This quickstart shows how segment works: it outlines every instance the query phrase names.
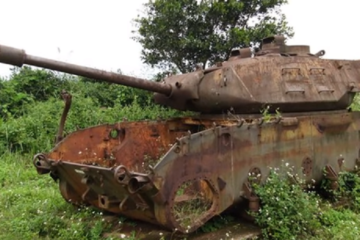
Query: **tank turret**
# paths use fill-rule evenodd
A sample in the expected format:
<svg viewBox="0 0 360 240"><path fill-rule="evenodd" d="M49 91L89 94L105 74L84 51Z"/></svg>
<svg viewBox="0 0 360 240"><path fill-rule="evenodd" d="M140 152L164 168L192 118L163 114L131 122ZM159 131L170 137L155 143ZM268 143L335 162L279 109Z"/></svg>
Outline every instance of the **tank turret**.
<svg viewBox="0 0 360 240"><path fill-rule="evenodd" d="M359 61L327 60L319 58L326 53L322 50L315 54L310 54L310 47L305 45L290 46L285 44L285 38L281 36L273 36L263 40L259 51L253 53L250 48L232 50L229 60L206 69L199 68L193 72L170 76L161 83L67 63L38 57L26 54L24 51L5 46L0 46L0 62L21 67L24 64L50 69L91 78L101 81L119 84L155 92L154 97L156 103L180 110L188 110L203 113L213 114L226 112L230 110L234 113L241 114L258 113L265 106L269 106L271 111L278 110L282 112L323 111L346 109L351 103L355 93L359 91L359 80L360 73L357 69L360 65Z"/></svg>

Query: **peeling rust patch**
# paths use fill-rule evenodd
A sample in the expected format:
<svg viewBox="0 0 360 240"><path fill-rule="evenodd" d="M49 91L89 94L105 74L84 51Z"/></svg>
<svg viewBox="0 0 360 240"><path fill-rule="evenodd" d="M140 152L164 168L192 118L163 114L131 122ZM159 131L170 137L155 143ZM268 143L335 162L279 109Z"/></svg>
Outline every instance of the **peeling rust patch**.
<svg viewBox="0 0 360 240"><path fill-rule="evenodd" d="M339 112L318 115L300 116L281 121L292 124L280 124L276 119L259 125L256 119L245 121L240 127L236 119L223 121L224 125L210 125L211 119L203 118L201 126L194 124L200 120L187 118L162 121L121 122L111 125L102 125L74 132L62 140L50 153L37 155L34 159L34 164L39 173L51 173L54 178L59 180L61 194L65 199L74 203L86 203L107 211L145 221L185 233L194 231L208 220L233 205L247 199L249 211L259 209L259 200L252 192L249 182L263 183L270 172L269 167L276 168L285 162L290 163L299 174L304 174L309 182L313 179L317 182L323 178L323 169L327 169L327 177L333 181L336 188L336 174L342 169L354 169L358 162L360 138L358 132L360 128L360 113L346 113L346 121L341 122L345 115ZM313 123L319 123L327 127L318 132L318 125ZM110 134L115 129L116 134Z"/></svg>

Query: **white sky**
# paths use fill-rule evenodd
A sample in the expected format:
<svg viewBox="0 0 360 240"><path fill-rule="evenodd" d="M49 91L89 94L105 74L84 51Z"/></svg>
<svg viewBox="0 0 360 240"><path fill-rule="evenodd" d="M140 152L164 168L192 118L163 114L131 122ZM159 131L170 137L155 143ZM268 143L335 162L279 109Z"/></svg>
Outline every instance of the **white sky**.
<svg viewBox="0 0 360 240"><path fill-rule="evenodd" d="M25 49L27 53L40 56L101 69L115 71L120 68L123 72L143 77L151 76L154 71L142 63L140 59L141 46L131 39L133 27L132 21L142 8L142 4L149 0L57 0L0 0L0 44ZM323 49L327 52L324 58L345 59L360 59L360 49L357 45L359 41L357 30L360 22L359 0L289 0L289 4L283 7L283 11L286 15L290 25L294 27L295 35L293 39L288 40L288 44L302 44L310 45L313 53ZM0 64L0 76L6 76L10 73L8 65Z"/></svg>

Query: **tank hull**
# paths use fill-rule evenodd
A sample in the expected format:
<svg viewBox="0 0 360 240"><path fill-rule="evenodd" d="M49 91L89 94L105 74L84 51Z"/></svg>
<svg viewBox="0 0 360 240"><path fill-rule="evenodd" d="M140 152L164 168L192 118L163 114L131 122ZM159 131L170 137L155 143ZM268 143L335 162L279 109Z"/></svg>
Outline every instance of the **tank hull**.
<svg viewBox="0 0 360 240"><path fill-rule="evenodd" d="M257 210L259 203L251 188L252 181L264 182L272 169L290 165L291 175L302 177L310 184L317 184L325 177L336 183L338 171L353 171L359 162L360 131L360 112L335 111L294 114L289 114L279 117L233 116L229 118L202 115L202 116L159 121L121 122L109 125L101 125L77 131L64 138L49 153L35 155L34 164L40 174L49 173L54 179L59 181L60 192L66 200L75 204L87 204L106 211L145 221L185 233L194 231L214 216L241 202L246 203L251 210Z"/></svg>

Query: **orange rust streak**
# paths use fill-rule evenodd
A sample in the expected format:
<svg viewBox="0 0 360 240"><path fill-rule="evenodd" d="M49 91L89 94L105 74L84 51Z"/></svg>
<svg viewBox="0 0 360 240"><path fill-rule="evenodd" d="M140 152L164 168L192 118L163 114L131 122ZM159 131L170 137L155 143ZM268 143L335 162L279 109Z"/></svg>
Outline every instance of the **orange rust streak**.
<svg viewBox="0 0 360 240"><path fill-rule="evenodd" d="M124 165L134 171L143 171L145 166L156 163L159 159L171 146L175 142L176 138L184 135L188 128L179 121L157 122L144 121L140 122L123 122L110 125L101 125L74 132L57 145L48 155L50 159L69 161L74 163L87 164L92 164L105 167L111 167L119 165ZM118 136L114 138L111 135L111 131L115 129L118 131Z"/></svg>

